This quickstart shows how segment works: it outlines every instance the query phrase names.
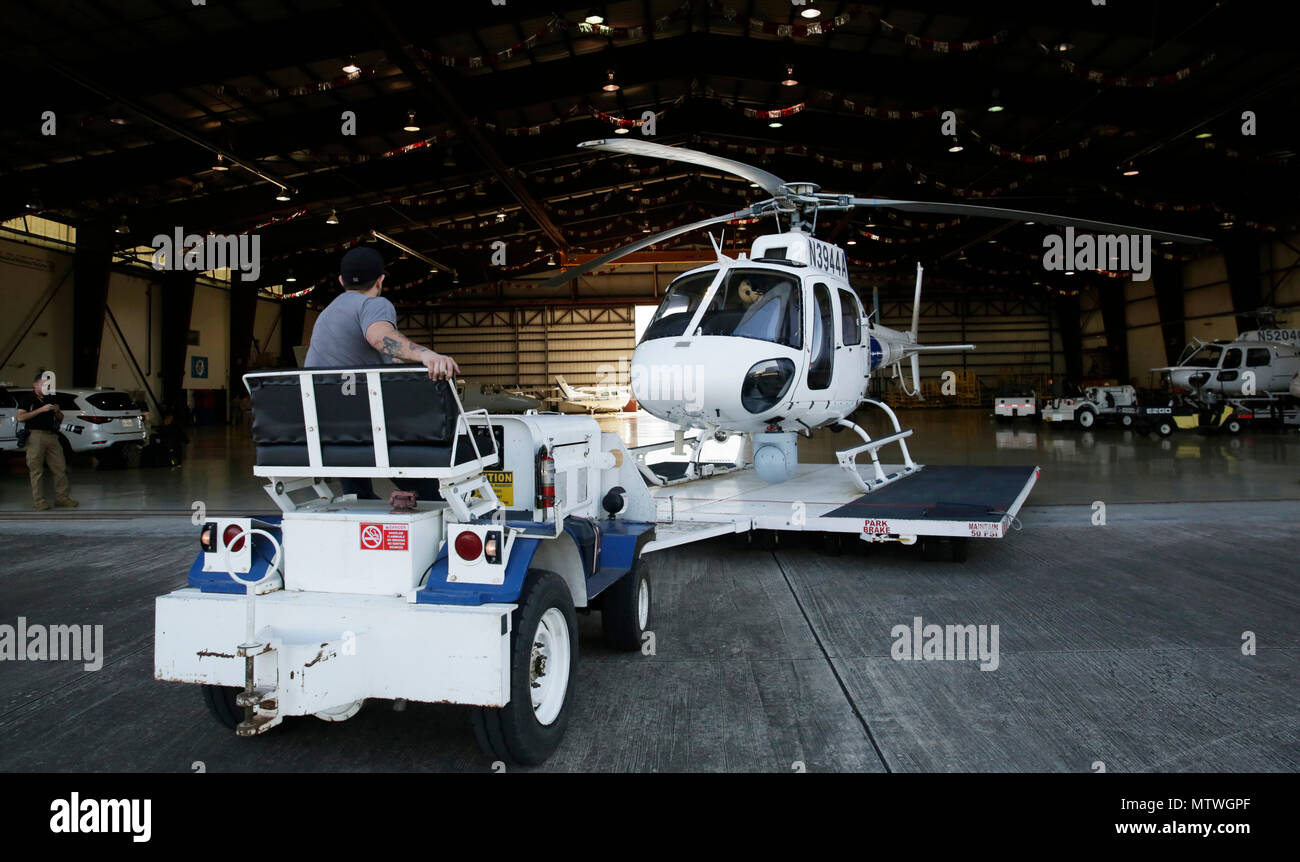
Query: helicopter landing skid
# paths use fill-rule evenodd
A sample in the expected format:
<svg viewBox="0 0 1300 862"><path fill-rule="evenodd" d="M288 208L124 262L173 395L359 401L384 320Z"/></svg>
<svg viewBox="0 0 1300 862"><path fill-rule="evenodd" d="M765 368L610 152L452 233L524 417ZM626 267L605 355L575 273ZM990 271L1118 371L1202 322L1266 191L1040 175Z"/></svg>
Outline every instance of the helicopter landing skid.
<svg viewBox="0 0 1300 862"><path fill-rule="evenodd" d="M865 430L846 419L840 419L837 424L855 431L865 442L861 445L836 452L837 461L863 493L871 493L923 469L924 465L916 464L911 457L905 441L912 433L912 429L902 430L894 411L884 403L870 399L864 399L863 403L875 405L884 410L892 422L895 433L873 440ZM896 441L899 445L905 462L899 469L889 473L885 472L879 460L878 449ZM864 478L856 463L856 457L864 451L870 455L875 474L873 478Z"/></svg>

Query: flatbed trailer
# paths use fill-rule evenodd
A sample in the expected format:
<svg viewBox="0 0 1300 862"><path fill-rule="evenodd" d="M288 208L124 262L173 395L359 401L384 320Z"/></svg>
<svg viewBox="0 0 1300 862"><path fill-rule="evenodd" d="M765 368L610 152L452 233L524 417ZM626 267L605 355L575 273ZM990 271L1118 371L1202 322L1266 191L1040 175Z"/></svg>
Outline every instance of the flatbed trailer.
<svg viewBox="0 0 1300 862"><path fill-rule="evenodd" d="M777 485L764 482L750 468L650 490L656 505L656 537L644 547L644 552L659 551L718 535L756 531L821 533L836 536L855 536L867 542L895 541L905 544L938 540L952 544L955 557L964 551L963 539L1002 537L1007 533L1039 477L1039 467L932 465L870 494L861 494L845 480L839 464L800 464L793 479Z"/></svg>

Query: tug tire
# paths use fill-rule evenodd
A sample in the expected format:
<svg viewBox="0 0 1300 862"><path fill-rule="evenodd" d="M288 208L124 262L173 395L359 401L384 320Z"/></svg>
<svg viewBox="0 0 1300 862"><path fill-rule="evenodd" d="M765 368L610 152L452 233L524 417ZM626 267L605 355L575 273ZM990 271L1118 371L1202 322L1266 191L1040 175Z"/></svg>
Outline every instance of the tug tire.
<svg viewBox="0 0 1300 862"><path fill-rule="evenodd" d="M542 570L530 570L513 615L510 657L510 702L501 707L475 707L471 713L471 720L478 745L488 757L514 765L536 765L545 761L559 745L567 726L576 675L578 655L577 618L569 588L557 574ZM557 628L546 630L553 637L567 635L568 673L563 679L562 702L556 715L546 725L540 721L532 702L534 648L545 616Z"/></svg>
<svg viewBox="0 0 1300 862"><path fill-rule="evenodd" d="M220 725L233 732L244 718L244 709L236 704L236 697L242 690L242 688L211 685L201 685L202 696L210 714Z"/></svg>

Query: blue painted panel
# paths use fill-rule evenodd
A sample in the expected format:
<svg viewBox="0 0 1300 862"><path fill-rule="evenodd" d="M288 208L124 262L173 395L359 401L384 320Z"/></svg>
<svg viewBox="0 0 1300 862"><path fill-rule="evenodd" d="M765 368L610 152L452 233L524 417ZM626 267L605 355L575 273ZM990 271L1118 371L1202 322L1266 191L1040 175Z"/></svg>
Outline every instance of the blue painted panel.
<svg viewBox="0 0 1300 862"><path fill-rule="evenodd" d="M490 603L513 603L518 599L532 559L542 539L519 537L514 542L507 562L504 582L500 586L477 584L466 584L447 581L449 565L447 543L443 545L426 581L425 587L416 593L416 603L474 606Z"/></svg>
<svg viewBox="0 0 1300 862"><path fill-rule="evenodd" d="M244 595L246 591L245 585L237 582L227 572L206 572L202 570L204 553L200 551L188 573L188 584L192 587L198 587L202 592ZM262 536L253 535L252 563L249 574L244 576L250 579L264 575L269 567L275 553L274 546ZM282 535L279 527L272 527L267 531L276 537L277 541L282 541ZM268 522L280 520L276 518L258 518Z"/></svg>

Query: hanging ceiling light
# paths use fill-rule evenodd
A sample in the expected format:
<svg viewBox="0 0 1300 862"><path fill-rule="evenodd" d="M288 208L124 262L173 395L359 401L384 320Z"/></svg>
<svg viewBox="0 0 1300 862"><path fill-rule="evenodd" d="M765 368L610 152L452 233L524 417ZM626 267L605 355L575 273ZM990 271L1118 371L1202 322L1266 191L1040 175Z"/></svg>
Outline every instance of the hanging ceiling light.
<svg viewBox="0 0 1300 862"><path fill-rule="evenodd" d="M534 250L534 254L540 254L544 253L544 249L539 239Z"/></svg>
<svg viewBox="0 0 1300 862"><path fill-rule="evenodd" d="M769 128L777 129L783 127L783 123L778 120L772 120L768 125Z"/></svg>
<svg viewBox="0 0 1300 862"><path fill-rule="evenodd" d="M601 88L606 92L616 92L620 89L620 85L615 82L615 74L614 70L610 69L607 72L607 78L606 82Z"/></svg>
<svg viewBox="0 0 1300 862"><path fill-rule="evenodd" d="M620 124L614 130L614 134L620 135L624 135L628 134L630 130L627 127Z"/></svg>
<svg viewBox="0 0 1300 862"><path fill-rule="evenodd" d="M485 196L486 194L484 183L482 181L474 182L473 189L473 193L477 196Z"/></svg>
<svg viewBox="0 0 1300 862"><path fill-rule="evenodd" d="M850 239L846 241L846 245L852 246L857 244L857 243L856 239Z"/></svg>
<svg viewBox="0 0 1300 862"><path fill-rule="evenodd" d="M496 223L500 224L505 222L507 218L507 215L504 210L501 210L496 213L495 218Z"/></svg>
<svg viewBox="0 0 1300 862"><path fill-rule="evenodd" d="M785 68L786 77L780 82L784 86L791 87L796 86L798 82L794 75L793 66L788 64Z"/></svg>
<svg viewBox="0 0 1300 862"><path fill-rule="evenodd" d="M1068 52L1074 48L1074 44L1072 43L1063 41L1056 44L1055 46L1055 50L1060 53Z"/></svg>
<svg viewBox="0 0 1300 862"><path fill-rule="evenodd" d="M801 18L810 19L816 19L822 14L821 11L814 6L810 5L800 11Z"/></svg>
<svg viewBox="0 0 1300 862"><path fill-rule="evenodd" d="M420 132L420 126L415 121L415 111L408 111L408 120L407 124L403 126L403 130L407 132Z"/></svg>
<svg viewBox="0 0 1300 862"><path fill-rule="evenodd" d="M359 73L361 70L353 58L349 57L341 68L345 73L351 75Z"/></svg>
<svg viewBox="0 0 1300 862"><path fill-rule="evenodd" d="M285 283L293 283L297 281L296 277L291 270L290 271L285 278Z"/></svg>
<svg viewBox="0 0 1300 862"><path fill-rule="evenodd" d="M1205 131L1206 132L1201 132L1195 135L1195 139L1200 140L1211 138L1213 136L1211 132Z"/></svg>
<svg viewBox="0 0 1300 862"><path fill-rule="evenodd" d="M1132 163L1130 163L1126 166L1122 166L1122 176L1129 177L1139 175L1139 170L1134 167Z"/></svg>
<svg viewBox="0 0 1300 862"><path fill-rule="evenodd" d="M603 24L605 19L598 9L593 7L588 12L584 20L585 23L589 25L596 26Z"/></svg>
<svg viewBox="0 0 1300 862"><path fill-rule="evenodd" d="M283 202L291 200L291 195L288 189L284 187L279 187L275 196L275 200Z"/></svg>
<svg viewBox="0 0 1300 862"><path fill-rule="evenodd" d="M129 228L125 214L123 214L118 225L115 227L115 232L119 234L124 234L129 233Z"/></svg>
<svg viewBox="0 0 1300 862"><path fill-rule="evenodd" d="M230 168L225 164L223 155L218 152L217 158L211 169L214 171L226 171Z"/></svg>
<svg viewBox="0 0 1300 862"><path fill-rule="evenodd" d="M641 231L642 233L647 234L651 232L651 228L649 222L647 221L643 223Z"/></svg>
<svg viewBox="0 0 1300 862"><path fill-rule="evenodd" d="M458 271L452 269L452 284L459 284Z"/></svg>
<svg viewBox="0 0 1300 862"><path fill-rule="evenodd" d="M548 259L547 265L553 267L557 265L555 255L552 254Z"/></svg>
<svg viewBox="0 0 1300 862"><path fill-rule="evenodd" d="M331 214L326 218L326 223L332 225L337 225L339 222L339 220L335 209L331 209Z"/></svg>
<svg viewBox="0 0 1300 862"><path fill-rule="evenodd" d="M954 143L953 145L948 148L948 152L953 153L958 153L963 151L964 147L958 143Z"/></svg>

